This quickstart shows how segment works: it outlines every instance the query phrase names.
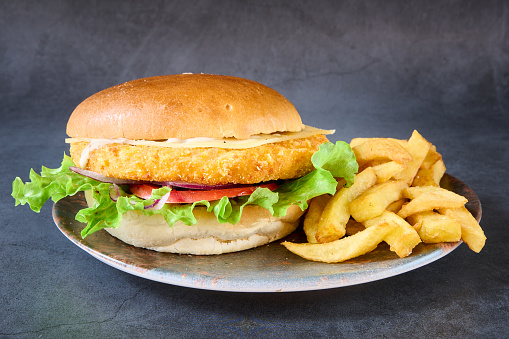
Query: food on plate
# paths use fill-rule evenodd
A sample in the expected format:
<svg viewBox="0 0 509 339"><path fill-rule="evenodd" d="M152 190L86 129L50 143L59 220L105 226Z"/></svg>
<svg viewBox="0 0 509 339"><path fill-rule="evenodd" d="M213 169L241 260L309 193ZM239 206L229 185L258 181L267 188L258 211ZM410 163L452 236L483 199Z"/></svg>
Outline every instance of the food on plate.
<svg viewBox="0 0 509 339"><path fill-rule="evenodd" d="M442 208L458 208L463 206L468 202L467 199L462 196L448 190L438 187L426 186L424 187L408 187L403 190L403 195L410 201L406 204L405 204L397 214L401 217L405 218L416 213Z"/></svg>
<svg viewBox="0 0 509 339"><path fill-rule="evenodd" d="M305 215L303 222L303 228L307 237L308 242L313 243L317 242L316 238L317 226L320 219L324 210L326 205L331 198L331 195L325 194L316 197L310 200L308 209Z"/></svg>
<svg viewBox="0 0 509 339"><path fill-rule="evenodd" d="M410 185L429 151L431 144L425 139L416 131L414 131L409 139L406 143L404 147L411 156L411 160L406 163L406 168L399 172L394 175L394 179L406 181Z"/></svg>
<svg viewBox="0 0 509 339"><path fill-rule="evenodd" d="M400 257L405 257L411 254L414 247L418 245L421 241L418 233L407 221L396 214L386 209L381 215L368 220L363 223L365 227L370 227L385 222L397 224L398 228L384 239L386 243L390 246L390 250L396 253Z"/></svg>
<svg viewBox="0 0 509 339"><path fill-rule="evenodd" d="M381 215L387 208L390 204L400 199L403 190L406 186L406 182L399 180L392 181L386 181L368 189L350 203L350 213L353 218L359 222L363 222Z"/></svg>
<svg viewBox="0 0 509 339"><path fill-rule="evenodd" d="M402 207L406 202L406 199L402 198L393 202L387 206L386 211L397 213Z"/></svg>
<svg viewBox="0 0 509 339"><path fill-rule="evenodd" d="M477 221L468 210L464 206L459 208L447 209L439 209L439 212L444 215L451 217L459 223L461 227L461 237L462 241L468 245L470 249L478 253L484 247L486 238L482 229Z"/></svg>
<svg viewBox="0 0 509 339"><path fill-rule="evenodd" d="M373 138L360 143L356 142L357 145L352 147L359 165L363 166L370 161L382 159L389 159L401 164L405 164L412 160L411 156L405 148L401 144L394 140L389 139Z"/></svg>
<svg viewBox="0 0 509 339"><path fill-rule="evenodd" d="M412 186L440 186L440 180L444 174L446 170L442 157L437 151L436 153L436 147L433 145L430 149L415 177Z"/></svg>
<svg viewBox="0 0 509 339"><path fill-rule="evenodd" d="M405 167L405 165L400 163L398 163L395 161L389 161L389 162L378 164L380 165L375 165L371 167L374 170L377 177L377 183L382 183L386 182L397 173L401 172Z"/></svg>
<svg viewBox="0 0 509 339"><path fill-rule="evenodd" d="M430 210L428 211L412 214L407 218L418 233L423 242L428 243L455 242L461 240L461 226L457 221L448 216Z"/></svg>
<svg viewBox="0 0 509 339"><path fill-rule="evenodd" d="M65 155L60 168L50 169L43 167L40 175L32 170L27 184L18 178L14 181L12 195L18 204L28 204L37 213L49 198L55 202L84 190L88 207L77 212L76 219L86 224L82 232L83 238L103 229L126 243L158 251L195 254L216 254L238 251L262 245L283 237L294 231L310 200L323 195L336 193L337 178L343 178L346 186L352 185L358 165L349 144L342 142L330 143L325 136L334 132L304 125L294 106L278 92L254 81L235 77L203 74L182 74L147 78L127 82L98 92L82 102L70 116L67 127L71 157Z"/></svg>
<svg viewBox="0 0 509 339"><path fill-rule="evenodd" d="M89 97L74 110L67 124L71 157L65 155L60 167L55 169L43 167L40 175L31 170L29 183L15 178L12 195L18 204L27 204L37 213L48 199L56 201L83 191L88 207L77 212L76 219L85 224L81 236L86 237L102 229L128 244L158 251L191 254L217 254L245 250L283 238L295 230L304 214L303 226L308 243L281 243L290 251L307 259L331 263L345 261L370 252L384 241L399 258L407 257L419 243L464 242L477 253L485 246L486 237L478 222L465 207L466 198L439 186L446 169L442 156L431 143L415 130L407 141L391 138L355 138L349 144L342 142L330 143L325 136L334 132L304 125L294 106L278 92L256 82L235 77L203 74L181 74L135 80L106 89Z"/></svg>
<svg viewBox="0 0 509 339"><path fill-rule="evenodd" d="M435 243L464 241L473 251L478 252L484 247L486 238L478 222L464 206L467 202L466 198L438 186L445 172L445 166L441 155L436 151L436 147L424 138L415 130L407 141L388 138L357 138L352 140L350 144L358 160L361 171L356 177L353 186L340 188L332 197L325 200L315 198L316 205L311 219L316 223L314 227L310 222L304 229L309 243L298 243L282 242L287 249L306 259L330 263L344 261L369 252L383 241L401 258L408 256L419 243ZM346 192L355 190L370 172L372 181L354 196L346 197ZM327 219L326 227L319 226ZM321 216L317 215L319 211L323 211Z"/></svg>

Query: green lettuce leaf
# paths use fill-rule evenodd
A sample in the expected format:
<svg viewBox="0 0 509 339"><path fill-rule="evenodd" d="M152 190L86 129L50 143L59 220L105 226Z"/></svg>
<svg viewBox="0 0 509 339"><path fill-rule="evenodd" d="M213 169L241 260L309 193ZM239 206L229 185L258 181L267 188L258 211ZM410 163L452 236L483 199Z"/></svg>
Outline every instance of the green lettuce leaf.
<svg viewBox="0 0 509 339"><path fill-rule="evenodd" d="M312 162L317 169L322 169L331 173L332 176L336 178L344 178L347 182L346 186L348 187L354 182L355 176L358 170L358 165L354 153L346 142L339 141L334 144L330 142L324 143L320 145L319 151L312 155Z"/></svg>
<svg viewBox="0 0 509 339"><path fill-rule="evenodd" d="M85 237L101 229L108 227L115 228L119 226L123 214L129 211L137 211L146 215L161 214L170 227L179 220L187 225L194 225L196 221L193 211L196 206L201 205L206 207L207 211L214 214L219 222L235 224L239 222L244 207L248 205L259 205L266 209L274 216L284 216L291 205L297 205L303 210L307 208L309 199L324 194L334 194L337 186L336 178L341 177L345 178L347 187L353 183L358 166L353 152L348 144L340 141L335 144L329 142L322 144L317 152L311 157L315 170L300 178L280 182L275 192L265 188L259 188L247 197L230 198L224 197L216 202L201 201L190 204L167 204L159 210L146 210L145 206L150 205L170 191L169 186L153 190L150 199L142 199L128 193L120 186L120 197L114 202L110 197L111 184L97 181L70 171L69 167L74 165L72 159L65 154L61 166L56 169L42 168L40 175L31 169L29 182L25 183L18 177L14 180L12 193L16 206L28 204L33 211L39 212L47 200L51 199L56 202L67 196L71 196L81 191L92 190L95 201L93 206L80 210L76 216L76 220L87 224L80 235Z"/></svg>
<svg viewBox="0 0 509 339"><path fill-rule="evenodd" d="M69 166L74 166L72 159L64 154L64 158L60 167L56 169L49 169L42 166L41 175L37 174L33 169L30 172L30 182L24 183L18 176L13 183L13 190L12 195L16 201L14 206L28 204L32 210L38 213L47 200L51 198L54 203L67 196L71 196L80 191L103 188L101 190L108 189L111 185L106 183L102 183L84 176L80 175L69 170Z"/></svg>

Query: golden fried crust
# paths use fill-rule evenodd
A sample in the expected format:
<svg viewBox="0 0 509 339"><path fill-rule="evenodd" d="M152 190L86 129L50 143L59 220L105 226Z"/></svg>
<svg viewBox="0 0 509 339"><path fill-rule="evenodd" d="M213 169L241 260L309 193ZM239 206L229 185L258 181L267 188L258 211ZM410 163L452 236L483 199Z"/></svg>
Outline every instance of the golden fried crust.
<svg viewBox="0 0 509 339"><path fill-rule="evenodd" d="M323 134L310 137L268 144L252 148L243 149L197 148L177 148L146 146L137 146L121 144L111 144L92 151L86 168L110 177L126 179L149 181L181 181L199 183L211 185L233 183L250 184L279 179L289 179L303 176L314 169L310 158L327 139ZM71 143L70 151L74 163L78 165L82 150L86 147L87 142Z"/></svg>

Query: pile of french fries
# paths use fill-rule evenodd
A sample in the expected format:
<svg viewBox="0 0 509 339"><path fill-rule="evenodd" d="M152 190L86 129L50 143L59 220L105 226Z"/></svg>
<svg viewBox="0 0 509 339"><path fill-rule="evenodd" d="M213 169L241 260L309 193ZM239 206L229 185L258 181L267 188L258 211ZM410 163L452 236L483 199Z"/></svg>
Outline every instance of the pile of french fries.
<svg viewBox="0 0 509 339"><path fill-rule="evenodd" d="M352 186L346 188L343 180L338 181L338 190L334 196L322 195L311 200L303 224L308 243L283 242L284 246L292 252L308 260L334 263L348 260L372 251L384 240L400 258L408 256L419 243L465 242L473 251L478 252L483 248L486 238L478 222L465 207L467 198L440 187L439 183L446 170L441 154L436 151L436 147L430 143L415 130L408 140L385 138L355 138L350 143L359 164L359 171Z"/></svg>

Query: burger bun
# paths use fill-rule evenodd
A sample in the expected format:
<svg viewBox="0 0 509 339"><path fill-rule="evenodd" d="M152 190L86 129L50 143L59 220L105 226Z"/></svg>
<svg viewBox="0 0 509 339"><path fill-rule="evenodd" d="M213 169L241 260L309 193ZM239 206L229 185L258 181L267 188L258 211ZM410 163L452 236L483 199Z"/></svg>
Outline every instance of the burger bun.
<svg viewBox="0 0 509 339"><path fill-rule="evenodd" d="M198 223L189 226L179 221L170 227L161 215L148 216L139 211L131 211L124 213L119 228L104 228L107 232L125 243L138 247L149 249L161 252L202 255L220 254L245 250L263 245L282 238L290 234L298 227L300 219L304 212L296 205L291 205L284 217L273 217L264 207L253 205L246 205L244 209L239 223L232 225L228 223L219 223L215 215L206 211L206 207L198 206L192 211ZM88 205L92 207L94 200L91 191L86 191L85 195Z"/></svg>

